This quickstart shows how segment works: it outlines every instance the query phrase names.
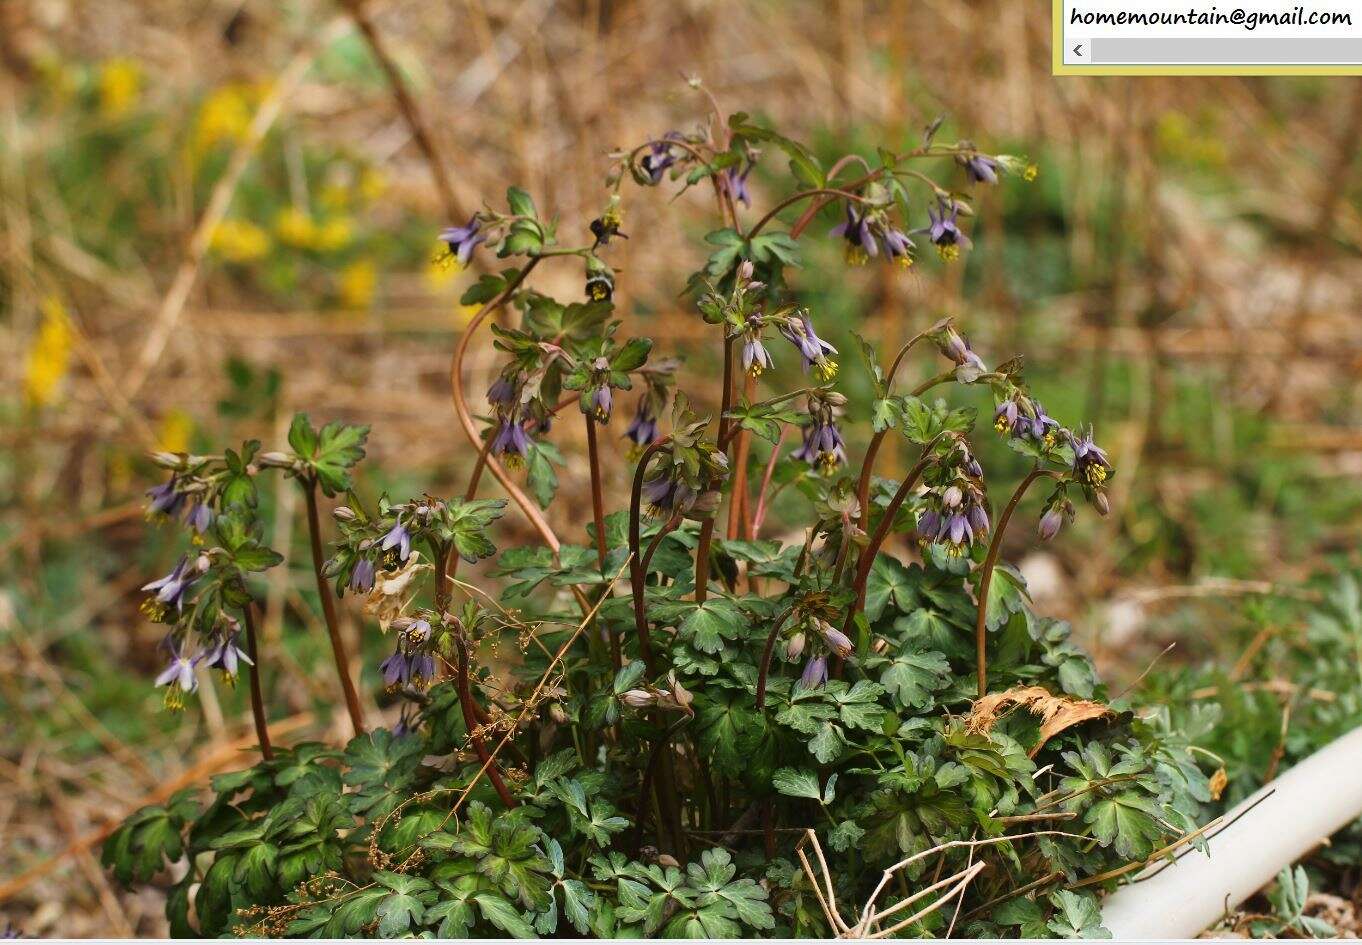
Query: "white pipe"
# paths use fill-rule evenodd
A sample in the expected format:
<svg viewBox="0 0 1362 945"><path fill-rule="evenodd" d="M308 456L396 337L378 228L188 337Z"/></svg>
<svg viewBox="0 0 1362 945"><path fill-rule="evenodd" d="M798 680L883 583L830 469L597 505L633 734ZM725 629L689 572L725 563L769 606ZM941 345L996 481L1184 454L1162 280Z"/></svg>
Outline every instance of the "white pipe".
<svg viewBox="0 0 1362 945"><path fill-rule="evenodd" d="M1271 881L1282 868L1293 863L1330 836L1362 815L1362 731L1361 727L1331 743L1259 790L1223 817L1225 826L1209 830L1208 853L1192 850L1181 856L1174 865L1156 864L1145 873L1150 877L1117 889L1103 904L1103 924L1118 939L1161 939L1194 938Z"/></svg>

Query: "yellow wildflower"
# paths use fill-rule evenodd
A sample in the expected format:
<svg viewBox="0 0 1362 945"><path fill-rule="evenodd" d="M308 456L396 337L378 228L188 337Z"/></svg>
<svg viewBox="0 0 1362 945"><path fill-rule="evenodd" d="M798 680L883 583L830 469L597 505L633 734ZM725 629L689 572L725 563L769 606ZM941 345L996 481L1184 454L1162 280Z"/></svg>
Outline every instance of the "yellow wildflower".
<svg viewBox="0 0 1362 945"><path fill-rule="evenodd" d="M73 331L65 308L59 299L49 295L40 305L42 320L27 357L24 391L26 401L34 407L44 407L54 400L60 384L68 369L73 342Z"/></svg>
<svg viewBox="0 0 1362 945"><path fill-rule="evenodd" d="M140 91L142 75L140 67L135 61L125 58L115 58L104 63L100 69L98 77L99 103L101 113L107 118L115 119L123 116L136 104Z"/></svg>
<svg viewBox="0 0 1362 945"><path fill-rule="evenodd" d="M375 168L365 168L360 175L357 188L360 198L366 202L373 202L379 199L386 191L388 184L386 176L382 171Z"/></svg>
<svg viewBox="0 0 1362 945"><path fill-rule="evenodd" d="M198 112L193 140L195 151L200 154L220 143L238 141L245 138L253 117L252 102L254 91L244 84L229 84L213 91L204 101Z"/></svg>
<svg viewBox="0 0 1362 945"><path fill-rule="evenodd" d="M162 418L156 432L158 449L172 453L189 452L190 438L194 429L194 422L188 413L179 409L171 409Z"/></svg>
<svg viewBox="0 0 1362 945"><path fill-rule="evenodd" d="M363 258L350 263L341 270L339 277L339 293L341 302L345 307L358 309L367 307L372 303L375 292L377 277L376 267L371 259Z"/></svg>
<svg viewBox="0 0 1362 945"><path fill-rule="evenodd" d="M282 243L299 248L311 248L316 241L318 229L312 218L302 208L290 207L280 211L275 220L275 232Z"/></svg>
<svg viewBox="0 0 1362 945"><path fill-rule="evenodd" d="M343 249L351 243L353 236L353 225L351 219L347 217L333 217L314 229L312 247L321 252L332 252Z"/></svg>
<svg viewBox="0 0 1362 945"><path fill-rule="evenodd" d="M250 221L239 219L225 219L218 224L213 233L210 243L212 250L227 261L240 264L255 261L265 256L271 247L270 235L263 229Z"/></svg>

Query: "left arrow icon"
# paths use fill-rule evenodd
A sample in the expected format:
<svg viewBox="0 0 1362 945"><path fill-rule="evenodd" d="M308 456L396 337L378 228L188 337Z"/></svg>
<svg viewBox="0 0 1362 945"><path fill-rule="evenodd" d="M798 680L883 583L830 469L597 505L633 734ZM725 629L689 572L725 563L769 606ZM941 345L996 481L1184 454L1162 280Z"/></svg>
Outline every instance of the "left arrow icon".
<svg viewBox="0 0 1362 945"><path fill-rule="evenodd" d="M1081 57L1082 55L1081 49L1083 48L1081 43L1075 46L1073 50L1075 56Z"/></svg>

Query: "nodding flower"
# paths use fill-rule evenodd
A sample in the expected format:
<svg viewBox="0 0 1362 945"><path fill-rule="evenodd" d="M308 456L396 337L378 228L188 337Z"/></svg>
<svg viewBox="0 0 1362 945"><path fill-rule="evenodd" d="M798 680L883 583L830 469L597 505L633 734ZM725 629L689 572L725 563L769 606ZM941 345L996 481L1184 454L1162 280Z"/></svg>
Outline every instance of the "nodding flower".
<svg viewBox="0 0 1362 945"><path fill-rule="evenodd" d="M803 367L806 372L812 369L816 377L823 381L830 381L836 376L838 367L836 362L829 358L829 354L837 354L837 349L817 336L810 317L806 313L797 318L787 318L779 326L780 333L798 349L803 360Z"/></svg>
<svg viewBox="0 0 1362 945"><path fill-rule="evenodd" d="M177 476L172 475L168 481L150 489L145 493L150 499L147 510L147 516L152 517L160 515L172 517L178 512L185 499L184 494L177 490Z"/></svg>
<svg viewBox="0 0 1362 945"><path fill-rule="evenodd" d="M220 670L227 681L234 686L239 670L239 664L243 662L249 665L254 665L248 654L239 647L239 632L233 631L215 638L207 649L200 653L196 659L204 662L208 668Z"/></svg>
<svg viewBox="0 0 1362 945"><path fill-rule="evenodd" d="M1074 455L1073 468L1074 476L1080 483L1089 488L1100 487L1105 483L1114 469L1107 456L1106 452L1095 444L1091 430L1084 436L1070 436Z"/></svg>
<svg viewBox="0 0 1362 945"><path fill-rule="evenodd" d="M446 243L450 255L455 258L461 266L466 266L476 246L486 241L487 237L481 230L481 222L475 214L464 227L448 227L441 231L439 239Z"/></svg>
<svg viewBox="0 0 1362 945"><path fill-rule="evenodd" d="M772 358L762 341L759 330L748 333L742 349L741 359L744 370L752 377L758 377L775 365Z"/></svg>
<svg viewBox="0 0 1362 945"><path fill-rule="evenodd" d="M384 680L385 686L390 690L398 688L408 683L411 678L412 672L411 661L403 651L400 642L391 655L381 662L379 668Z"/></svg>
<svg viewBox="0 0 1362 945"><path fill-rule="evenodd" d="M169 664L156 678L155 687L166 687L164 702L167 709L176 710L183 708L185 695L196 691L197 683L194 670L199 657L192 658L185 656L173 639L167 638L167 646L170 651L171 657Z"/></svg>
<svg viewBox="0 0 1362 945"><path fill-rule="evenodd" d="M937 208L929 208L929 226L914 232L925 232L936 247L941 258L946 261L952 261L958 257L961 248L970 248L971 240L961 230L958 225L959 207L953 202L942 199Z"/></svg>
<svg viewBox="0 0 1362 945"><path fill-rule="evenodd" d="M790 454L792 458L802 460L826 473L830 473L846 461L845 443L830 412L824 417L815 417L812 423L805 427L804 438L801 446Z"/></svg>
<svg viewBox="0 0 1362 945"><path fill-rule="evenodd" d="M649 480L643 484L641 496L647 506L649 514L658 517L676 512L685 512L695 503L696 491L684 482L665 474Z"/></svg>
<svg viewBox="0 0 1362 945"><path fill-rule="evenodd" d="M500 374L487 390L487 398L490 404L497 407L510 407L518 401L518 392L517 387L513 380L505 374Z"/></svg>
<svg viewBox="0 0 1362 945"><path fill-rule="evenodd" d="M142 591L156 591L155 597L149 602L151 606L143 604L143 611L155 619L172 607L178 612L182 611L188 590L197 578L196 568L192 567L188 556L182 558L168 575L143 586Z"/></svg>
<svg viewBox="0 0 1362 945"><path fill-rule="evenodd" d="M845 209L845 220L830 230L830 235L841 237L847 242L846 255L847 261L853 265L862 265L870 258L877 257L882 248L886 258L906 267L912 264L912 239L900 229L888 225L881 214L858 214L848 199Z"/></svg>
<svg viewBox="0 0 1362 945"><path fill-rule="evenodd" d="M824 621L818 621L817 627L825 643L833 653L844 659L850 656L854 651L854 645L846 634Z"/></svg>
<svg viewBox="0 0 1362 945"><path fill-rule="evenodd" d="M947 327L940 335L934 336L940 351L943 355L951 360L959 367L968 367L983 373L987 373L987 367L981 358L974 352L966 339L952 327Z"/></svg>
<svg viewBox="0 0 1362 945"><path fill-rule="evenodd" d="M634 416L623 436L630 440L639 448L645 447L652 444L659 436L657 417L652 413L649 395L645 394L639 398Z"/></svg>
<svg viewBox="0 0 1362 945"><path fill-rule="evenodd" d="M751 199L747 184L748 177L756 162L750 159L740 173L737 167L730 167L724 170L718 178L720 189L728 195L730 199L747 207L751 207Z"/></svg>
<svg viewBox="0 0 1362 945"><path fill-rule="evenodd" d="M851 265L862 265L870 258L877 255L878 251L875 240L871 232L868 217L857 214L851 201L847 200L845 207L845 220L831 229L830 235L841 237L847 241L846 258Z"/></svg>
<svg viewBox="0 0 1362 945"><path fill-rule="evenodd" d="M411 553L412 543L412 535L403 525L399 519L383 537L380 546L381 550L386 551L396 549L397 557L400 562L406 562Z"/></svg>
<svg viewBox="0 0 1362 945"><path fill-rule="evenodd" d="M615 286L614 273L607 267L594 267L588 266L585 287L585 294L589 300L595 302L608 301L612 299Z"/></svg>
<svg viewBox="0 0 1362 945"><path fill-rule="evenodd" d="M785 648L785 656L788 661L792 662L798 660L804 652L807 640L806 634L802 631L797 631L787 642Z"/></svg>
<svg viewBox="0 0 1362 945"><path fill-rule="evenodd" d="M1049 541L1057 535L1064 523L1065 516L1061 507L1057 504L1048 507L1040 519L1038 526L1038 533L1041 541Z"/></svg>
<svg viewBox="0 0 1362 945"><path fill-rule="evenodd" d="M969 155L956 158L964 168L967 178L973 183L997 184L998 178L999 161L989 156L975 152Z"/></svg>
<svg viewBox="0 0 1362 945"><path fill-rule="evenodd" d="M947 556L956 557L965 555L974 542L982 539L989 531L991 524L985 507L983 495L972 485L961 486L953 484L942 491L934 504L920 513L917 527L921 540L927 543L944 543Z"/></svg>
<svg viewBox="0 0 1362 945"><path fill-rule="evenodd" d="M375 578L375 566L373 561L366 557L360 557L354 564L348 584L349 589L357 593L366 594L373 589Z"/></svg>
<svg viewBox="0 0 1362 945"><path fill-rule="evenodd" d="M681 137L679 132L674 131L666 133L663 138L650 142L648 153L644 155L640 161L640 165L654 185L661 182L667 169L674 165L677 159L672 152L671 141Z"/></svg>
<svg viewBox="0 0 1362 945"><path fill-rule="evenodd" d="M514 412L501 419L499 427L491 446L491 452L502 459L511 469L523 466L531 445L531 439Z"/></svg>
<svg viewBox="0 0 1362 945"><path fill-rule="evenodd" d="M801 674L799 682L805 689L816 689L826 684L828 677L827 659L825 655L818 655L811 658L806 664Z"/></svg>
<svg viewBox="0 0 1362 945"><path fill-rule="evenodd" d="M186 508L185 521L197 535L204 535L212 523L213 515L211 508L206 502L194 501Z"/></svg>
<svg viewBox="0 0 1362 945"><path fill-rule="evenodd" d="M613 402L611 390L608 384L602 383L593 390L590 400L591 408L590 414L597 423L608 424L611 418Z"/></svg>

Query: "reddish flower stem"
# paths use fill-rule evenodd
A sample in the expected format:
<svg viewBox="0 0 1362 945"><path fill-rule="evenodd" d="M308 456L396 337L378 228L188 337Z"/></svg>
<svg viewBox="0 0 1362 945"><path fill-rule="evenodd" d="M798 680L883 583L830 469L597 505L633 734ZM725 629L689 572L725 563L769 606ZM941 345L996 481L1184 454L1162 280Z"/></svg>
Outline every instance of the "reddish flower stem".
<svg viewBox="0 0 1362 945"><path fill-rule="evenodd" d="M461 710L471 742L493 786L506 808L515 808L518 804L507 788L498 768L488 751L478 730L479 724L479 712L471 691L467 645L460 635L454 635L457 652L457 683Z"/></svg>
<svg viewBox="0 0 1362 945"><path fill-rule="evenodd" d="M323 573L324 566L316 492L317 486L315 479L300 480L305 495L314 577L329 637L336 669L340 680L348 712L356 735L363 734L366 730L363 712L350 672L348 655L339 631L339 623L331 590Z"/></svg>
<svg viewBox="0 0 1362 945"><path fill-rule="evenodd" d="M702 524L697 547L695 566L695 601L702 604L706 599L709 570L710 547L715 526L715 516L711 515ZM725 450L729 437L729 431L727 413L732 407L733 384L732 371L733 364L732 349L732 339L725 338L723 349L723 383L721 407L718 431L718 441ZM717 483L710 483L711 488L717 487Z"/></svg>
<svg viewBox="0 0 1362 945"><path fill-rule="evenodd" d="M1014 511L1025 493L1036 479L1055 474L1036 467L1018 485L1001 515L995 529L984 561L980 569L980 581L977 605L977 615L975 632L976 642L977 679L978 697L983 698L987 691L986 638L987 604L992 575L995 569L1003 535Z"/></svg>
<svg viewBox="0 0 1362 945"><path fill-rule="evenodd" d="M267 724L260 679L261 664L259 655L253 610L254 602L248 601L242 609L243 621L246 633L247 654L252 662L250 673L250 699L254 724L262 757L266 761L272 760L274 756Z"/></svg>
<svg viewBox="0 0 1362 945"><path fill-rule="evenodd" d="M762 711L765 705L768 676L775 646L780 630L784 623L793 612L794 608L792 604L776 618L766 640L759 666L759 672L756 688L755 706L758 711Z"/></svg>

